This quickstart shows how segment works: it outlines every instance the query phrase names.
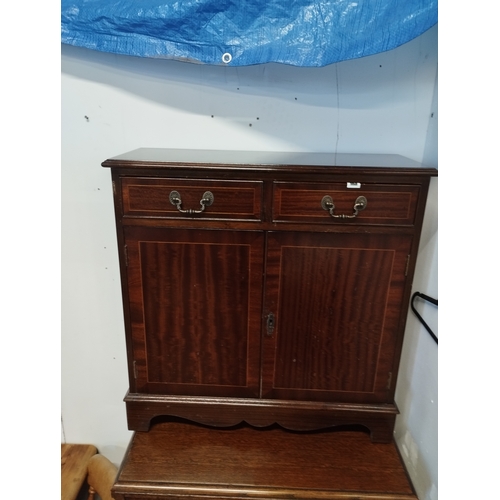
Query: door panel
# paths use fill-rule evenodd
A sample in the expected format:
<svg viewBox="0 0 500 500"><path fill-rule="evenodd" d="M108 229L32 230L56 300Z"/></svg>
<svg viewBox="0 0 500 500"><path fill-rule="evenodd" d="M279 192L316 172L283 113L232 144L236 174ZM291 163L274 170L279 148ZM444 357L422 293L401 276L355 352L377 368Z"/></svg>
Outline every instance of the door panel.
<svg viewBox="0 0 500 500"><path fill-rule="evenodd" d="M261 301L263 254L263 233L257 232L170 230L152 228L126 227L125 234L128 256L128 282L131 305L133 355L136 366L137 388L140 392L216 396L255 397L259 392Z"/></svg>
<svg viewBox="0 0 500 500"><path fill-rule="evenodd" d="M263 397L276 398L335 401L383 401L387 396L387 388L398 333L399 311L403 296L406 264L412 237L374 234L354 234L270 233L268 238L265 312L276 315L274 332L264 340Z"/></svg>

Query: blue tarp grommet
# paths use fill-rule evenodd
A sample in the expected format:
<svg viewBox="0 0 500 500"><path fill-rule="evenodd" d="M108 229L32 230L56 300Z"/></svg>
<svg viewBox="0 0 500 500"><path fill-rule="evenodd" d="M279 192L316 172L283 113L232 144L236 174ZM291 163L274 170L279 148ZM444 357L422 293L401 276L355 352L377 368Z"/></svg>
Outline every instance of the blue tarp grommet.
<svg viewBox="0 0 500 500"><path fill-rule="evenodd" d="M422 34L437 23L438 0L295 0L291 3L280 0L254 0L250 2L238 2L234 0L69 0L61 0L61 39L63 43L95 50L132 56L171 59L205 64L243 66L273 62L308 67L317 67L379 53L395 48Z"/></svg>

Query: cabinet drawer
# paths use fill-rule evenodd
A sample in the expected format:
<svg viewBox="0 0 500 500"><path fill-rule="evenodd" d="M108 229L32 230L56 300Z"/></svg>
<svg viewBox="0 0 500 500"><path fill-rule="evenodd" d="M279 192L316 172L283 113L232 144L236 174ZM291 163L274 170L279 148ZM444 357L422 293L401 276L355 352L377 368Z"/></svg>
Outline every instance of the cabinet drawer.
<svg viewBox="0 0 500 500"><path fill-rule="evenodd" d="M126 177L122 179L123 216L138 216L168 218L185 218L200 217L204 219L261 220L262 195L262 181L233 181L187 180L172 178L146 178ZM212 198L211 203L207 203L204 209L202 201L207 192L211 192ZM178 199L177 203L171 201L171 198Z"/></svg>
<svg viewBox="0 0 500 500"><path fill-rule="evenodd" d="M361 183L359 188L349 188L346 183L331 183L327 184L274 182L274 193L273 221L282 222L353 224L379 224L410 225L414 223L415 214L420 188L415 185L389 185ZM365 208L359 211L354 218L354 207L358 198L363 196L366 200ZM351 217L334 217L329 213L332 201L334 206L332 213L336 215L343 215ZM330 197L326 202L321 203L325 196Z"/></svg>

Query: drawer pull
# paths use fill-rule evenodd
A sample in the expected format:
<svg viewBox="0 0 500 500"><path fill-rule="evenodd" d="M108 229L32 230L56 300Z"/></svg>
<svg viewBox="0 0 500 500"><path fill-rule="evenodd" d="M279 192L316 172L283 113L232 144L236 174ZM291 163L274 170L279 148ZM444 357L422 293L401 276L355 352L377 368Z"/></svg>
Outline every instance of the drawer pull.
<svg viewBox="0 0 500 500"><path fill-rule="evenodd" d="M340 214L334 214L335 206L332 197L326 194L321 201L321 205L323 209L328 211L331 216L335 218L355 218L359 212L365 209L367 205L367 199L363 196L359 196L356 200L353 209L354 210L352 215Z"/></svg>
<svg viewBox="0 0 500 500"><path fill-rule="evenodd" d="M206 191L203 195L200 201L201 208L200 210L188 209L182 209L182 202L181 197L179 192L174 190L170 192L169 198L170 202L175 205L178 211L185 214L198 214L204 212L205 208L213 204L214 200L214 197L211 191Z"/></svg>

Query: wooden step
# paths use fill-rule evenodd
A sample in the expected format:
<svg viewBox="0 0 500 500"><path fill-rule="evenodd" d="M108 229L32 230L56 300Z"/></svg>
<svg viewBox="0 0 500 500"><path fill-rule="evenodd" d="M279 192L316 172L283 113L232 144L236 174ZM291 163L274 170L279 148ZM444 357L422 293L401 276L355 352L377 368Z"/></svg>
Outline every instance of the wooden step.
<svg viewBox="0 0 500 500"><path fill-rule="evenodd" d="M344 431L332 430L304 433L287 431L281 428L257 429L244 425L229 429L218 429L180 422L156 424L149 432L136 432L132 439L113 489L116 500L142 498L146 495L154 495L155 499L202 498L206 500L219 498L244 499L306 499L317 500L338 499L405 500L417 498L394 443L386 444L371 443L369 434L359 431Z"/></svg>

